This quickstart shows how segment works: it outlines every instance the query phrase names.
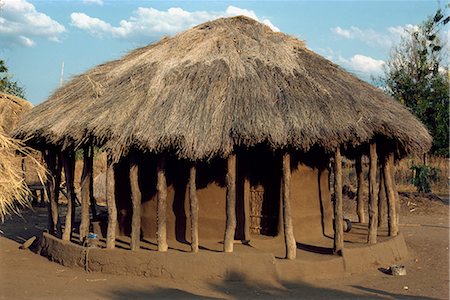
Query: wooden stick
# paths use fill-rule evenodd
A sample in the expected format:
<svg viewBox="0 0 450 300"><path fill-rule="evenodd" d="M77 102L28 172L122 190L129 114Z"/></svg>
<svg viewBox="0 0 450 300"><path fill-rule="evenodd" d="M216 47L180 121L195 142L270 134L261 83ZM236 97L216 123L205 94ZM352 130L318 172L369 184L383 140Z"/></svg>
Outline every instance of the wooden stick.
<svg viewBox="0 0 450 300"><path fill-rule="evenodd" d="M168 249L167 239L166 218L166 209L167 187L165 171L165 157L159 157L157 164L157 237L158 251L162 252L166 252Z"/></svg>
<svg viewBox="0 0 450 300"><path fill-rule="evenodd" d="M140 247L141 220L141 192L139 187L138 176L139 168L136 156L131 154L130 167L130 172L129 176L131 189L132 199L132 206L133 210L132 217L132 222L131 227L132 225L131 240L131 250L138 250Z"/></svg>
<svg viewBox="0 0 450 300"><path fill-rule="evenodd" d="M107 198L108 220L107 235L106 248L111 249L115 248L116 231L117 221L117 212L115 196L115 166L109 158L107 163L106 182Z"/></svg>
<svg viewBox="0 0 450 300"><path fill-rule="evenodd" d="M59 186L61 179L61 172L58 173L58 169L61 171L58 167L57 154L54 149L45 150L44 159L47 165L47 168L50 174L47 178L47 194L49 199L48 208L48 229L50 234L60 237L61 235L61 224L59 220L58 206L59 190Z"/></svg>
<svg viewBox="0 0 450 300"><path fill-rule="evenodd" d="M355 165L357 181L357 211L358 219L359 223L365 223L366 221L364 207L363 194L364 182L364 178L362 170L362 155L358 155L358 156L355 161Z"/></svg>
<svg viewBox="0 0 450 300"><path fill-rule="evenodd" d="M196 189L196 168L194 162L190 168L189 188L190 202L190 211L191 233L191 252L197 253L199 248L198 233L198 215L199 207L197 194Z"/></svg>
<svg viewBox="0 0 450 300"><path fill-rule="evenodd" d="M282 162L283 178L282 176L283 187L282 192L283 190L283 212L284 234L285 240L286 258L291 260L296 258L297 249L296 242L294 235L291 208L290 200L291 192L290 181L291 177L290 154L285 152L283 156Z"/></svg>
<svg viewBox="0 0 450 300"><path fill-rule="evenodd" d="M377 161L376 142L372 142L369 147L370 158L369 177L369 221L368 244L375 244L377 241L378 213L378 197L376 189L377 183L377 177L376 179L377 171Z"/></svg>
<svg viewBox="0 0 450 300"><path fill-rule="evenodd" d="M91 146L85 146L83 149L83 169L81 179L81 210L80 234L80 241L83 242L85 238L88 234L90 225L89 208L90 199L92 198L91 191L92 191L91 184L91 179L93 176L93 161L92 159L93 155Z"/></svg>
<svg viewBox="0 0 450 300"><path fill-rule="evenodd" d="M94 219L96 219L97 215L96 208L96 202L93 189L94 189L94 182L93 184L94 178L94 145L90 143L89 148L89 163L91 167L91 171L88 178L89 180L89 200L92 217Z"/></svg>
<svg viewBox="0 0 450 300"><path fill-rule="evenodd" d="M398 224L400 224L399 215L400 217L400 203L398 191L397 186L395 180L395 163L394 156L393 154L389 156L390 163L390 167L392 183L393 188L395 196L396 206L396 221L397 227L398 229Z"/></svg>
<svg viewBox="0 0 450 300"><path fill-rule="evenodd" d="M232 154L228 157L227 164L227 169L226 182L227 186L226 199L226 229L224 239L224 252L233 252L233 245L236 227L236 154Z"/></svg>
<svg viewBox="0 0 450 300"><path fill-rule="evenodd" d="M342 160L339 146L337 147L335 152L334 159L334 191L335 195L334 208L334 242L333 251L335 254L342 255L343 250L344 246L343 219L342 196Z"/></svg>
<svg viewBox="0 0 450 300"><path fill-rule="evenodd" d="M387 213L388 215L387 206L386 188L385 185L383 171L383 164L382 162L380 168L379 172L379 176L380 182L379 180L378 201L378 225L379 227L383 227L387 225Z"/></svg>
<svg viewBox="0 0 450 300"><path fill-rule="evenodd" d="M75 218L75 197L74 182L75 160L74 150L69 150L64 152L62 156L62 160L64 167L68 200L67 208L65 225L65 229L63 235L63 240L70 241L71 238L73 225L75 221L74 216Z"/></svg>
<svg viewBox="0 0 450 300"><path fill-rule="evenodd" d="M386 188L386 192L388 201L388 228L389 236L396 236L398 233L398 223L397 214L396 199L390 164L392 159L389 157L394 155L391 153L387 159L386 158L383 166L383 170Z"/></svg>

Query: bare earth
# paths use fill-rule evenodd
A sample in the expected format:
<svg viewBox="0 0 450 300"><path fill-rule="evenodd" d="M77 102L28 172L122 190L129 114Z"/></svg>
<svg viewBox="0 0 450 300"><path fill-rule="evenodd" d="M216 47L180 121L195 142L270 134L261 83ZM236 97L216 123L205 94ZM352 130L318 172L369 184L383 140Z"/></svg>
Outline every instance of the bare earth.
<svg viewBox="0 0 450 300"><path fill-rule="evenodd" d="M52 262L27 250L20 250L19 247L23 241L39 233L45 226L45 209L39 208L35 212L25 211L22 218L13 217L0 226L0 299L148 299L163 298L167 299L206 298L231 299L256 298L346 299L449 299L449 231L448 204L437 201L427 201L413 195L402 195L401 230L405 237L409 252L409 257L404 263L408 275L395 277L375 269L368 273L327 280L280 282L264 280L263 275L260 282L252 282L244 278L240 281L187 281L127 276L118 276L99 273L87 273L80 269L71 269Z"/></svg>

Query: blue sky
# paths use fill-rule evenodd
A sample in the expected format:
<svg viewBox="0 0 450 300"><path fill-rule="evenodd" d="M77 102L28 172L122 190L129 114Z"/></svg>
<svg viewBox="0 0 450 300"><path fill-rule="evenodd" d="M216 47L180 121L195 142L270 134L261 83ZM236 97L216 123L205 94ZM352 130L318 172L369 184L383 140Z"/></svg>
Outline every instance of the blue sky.
<svg viewBox="0 0 450 300"><path fill-rule="evenodd" d="M379 75L393 45L398 43L404 29L416 27L428 16L433 14L440 5L438 1L219 1L148 1L64 0L58 1L0 0L0 58L5 59L12 75L26 88L26 98L35 104L41 103L59 86L61 65L64 60L64 80L106 61L120 57L132 49L157 41L163 36L173 35L205 21L219 17L243 14L257 19L278 30L304 40L310 49L331 60L365 80L369 81L371 75Z"/></svg>

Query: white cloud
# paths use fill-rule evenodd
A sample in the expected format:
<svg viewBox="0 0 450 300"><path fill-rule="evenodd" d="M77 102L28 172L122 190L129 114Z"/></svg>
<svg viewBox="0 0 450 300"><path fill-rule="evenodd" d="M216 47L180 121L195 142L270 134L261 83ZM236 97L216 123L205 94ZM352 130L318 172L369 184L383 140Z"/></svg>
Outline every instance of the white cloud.
<svg viewBox="0 0 450 300"><path fill-rule="evenodd" d="M104 3L103 0L82 0L83 3L90 4L94 4L101 5L101 7Z"/></svg>
<svg viewBox="0 0 450 300"><path fill-rule="evenodd" d="M362 29L355 26L351 26L350 28L346 29L339 27L332 28L331 31L338 36L347 39L354 40L358 40L363 42L370 46L375 46L383 48L389 48L393 45L399 42L402 36L403 36L409 31L413 30L417 30L417 25L407 24L402 26L389 27L384 33L376 31L372 29Z"/></svg>
<svg viewBox="0 0 450 300"><path fill-rule="evenodd" d="M121 20L117 26L114 26L101 19L92 17L80 12L75 12L71 14L71 25L87 32L91 35L97 37L110 37L128 39L142 39L169 34L173 34L207 21L222 17L227 17L239 15L244 15L259 21L265 24L275 31L280 31L267 19L261 19L257 17L254 11L233 6L229 6L224 12L195 11L191 12L178 8L170 8L166 11L162 11L152 8L140 7L126 20Z"/></svg>
<svg viewBox="0 0 450 300"><path fill-rule="evenodd" d="M386 63L382 60L374 59L374 58L360 54L357 54L348 59L347 59L339 55L335 60L340 65L352 72L358 73L362 73L367 76L374 75L381 75L383 71L383 67Z"/></svg>
<svg viewBox="0 0 450 300"><path fill-rule="evenodd" d="M0 47L10 47L16 45L30 47L35 45L35 39L41 37L53 41L58 41L61 34L66 31L65 27L45 14L37 11L33 4L30 3L25 0L11 0L2 2L0 21L0 37L2 41Z"/></svg>

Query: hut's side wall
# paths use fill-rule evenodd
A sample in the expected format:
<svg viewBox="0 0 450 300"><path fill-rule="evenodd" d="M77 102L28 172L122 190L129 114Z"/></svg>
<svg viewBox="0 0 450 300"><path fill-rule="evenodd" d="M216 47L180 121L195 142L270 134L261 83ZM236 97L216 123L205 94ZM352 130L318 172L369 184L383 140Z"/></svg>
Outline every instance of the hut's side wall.
<svg viewBox="0 0 450 300"><path fill-rule="evenodd" d="M332 211L331 198L328 180L329 171L326 168L321 170L300 164L299 164L292 170L291 187L291 200L294 234L296 241L301 243L315 240L323 236L323 234L332 234Z"/></svg>
<svg viewBox="0 0 450 300"><path fill-rule="evenodd" d="M311 167L295 161L292 168L291 193L295 237L298 242L306 242L320 238L323 234L323 227L326 234L332 234L332 211L327 169ZM225 186L226 160L214 162L210 165L197 165L197 191L199 202L199 235L200 245L202 240L221 240L225 231L226 216L225 211L226 190ZM189 164L174 160L168 160L167 165L167 238L182 241L190 241L189 202L188 180ZM142 219L141 223L143 236L147 238L156 238L156 175L156 166L154 161L147 161L140 169L140 183L143 199L141 215ZM128 206L121 201L132 201L122 193L119 202L119 218L120 234L129 235L130 227L128 219L132 217ZM243 220L238 220L239 224L244 224ZM280 180L275 175L273 180ZM125 184L124 192L128 190ZM241 219L244 215L238 215ZM252 238L257 237L252 234Z"/></svg>

